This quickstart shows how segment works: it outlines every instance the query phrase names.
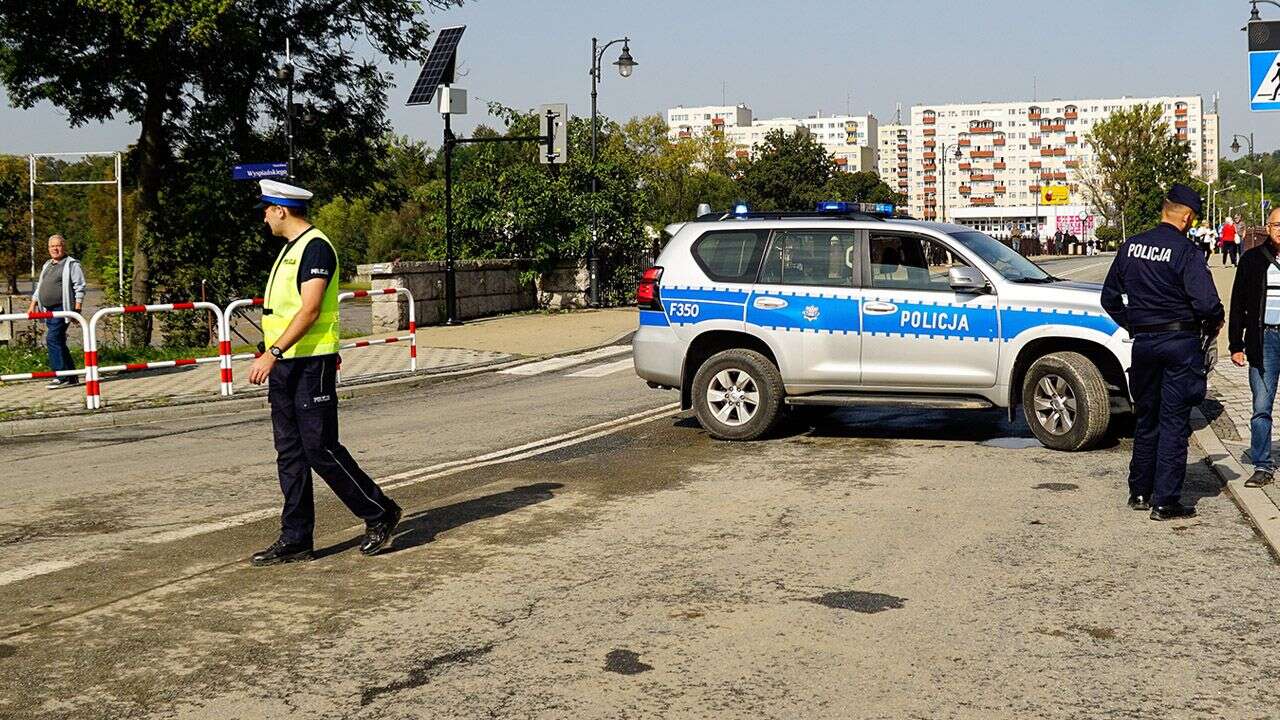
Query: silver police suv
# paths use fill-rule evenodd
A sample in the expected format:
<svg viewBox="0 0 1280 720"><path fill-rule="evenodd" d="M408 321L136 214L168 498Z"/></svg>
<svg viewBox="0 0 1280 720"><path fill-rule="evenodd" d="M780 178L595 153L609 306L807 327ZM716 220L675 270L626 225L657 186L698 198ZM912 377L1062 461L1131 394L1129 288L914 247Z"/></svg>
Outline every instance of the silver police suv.
<svg viewBox="0 0 1280 720"><path fill-rule="evenodd" d="M1058 279L1000 242L967 226L893 218L892 205L827 203L810 213L753 213L740 206L733 213L708 215L667 228L672 238L638 285L639 328L634 340L635 371L653 387L680 388L684 409L692 407L702 426L716 439L751 440L770 432L786 411L861 405L954 409L1007 408L1011 419L1019 402L1032 432L1046 447L1071 451L1089 448L1103 438L1116 414L1131 412L1126 374L1130 360L1130 338L1100 309L1100 285Z"/></svg>

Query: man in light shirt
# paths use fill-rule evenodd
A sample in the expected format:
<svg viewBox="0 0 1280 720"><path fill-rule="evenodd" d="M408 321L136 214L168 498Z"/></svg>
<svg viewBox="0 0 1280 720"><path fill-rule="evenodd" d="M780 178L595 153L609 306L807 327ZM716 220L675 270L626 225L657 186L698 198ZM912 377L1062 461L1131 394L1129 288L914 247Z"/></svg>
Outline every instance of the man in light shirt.
<svg viewBox="0 0 1280 720"><path fill-rule="evenodd" d="M28 309L28 313L35 312L38 307L45 311L81 311L87 287L84 272L79 262L67 254L65 238L55 233L48 240L49 260L42 266ZM69 320L62 318L54 318L45 320L47 326L46 341L50 366L53 371L68 371L77 369L67 344L66 337ZM53 389L75 385L77 378L73 375L56 377L47 387Z"/></svg>
<svg viewBox="0 0 1280 720"><path fill-rule="evenodd" d="M1245 483L1247 487L1262 487L1273 482L1276 465L1272 458L1272 413L1280 371L1280 258L1280 207L1271 211L1266 222L1267 241L1244 253L1238 265L1233 285L1229 326L1229 348L1233 363L1241 367L1248 365L1253 411L1250 427L1250 459L1256 470Z"/></svg>

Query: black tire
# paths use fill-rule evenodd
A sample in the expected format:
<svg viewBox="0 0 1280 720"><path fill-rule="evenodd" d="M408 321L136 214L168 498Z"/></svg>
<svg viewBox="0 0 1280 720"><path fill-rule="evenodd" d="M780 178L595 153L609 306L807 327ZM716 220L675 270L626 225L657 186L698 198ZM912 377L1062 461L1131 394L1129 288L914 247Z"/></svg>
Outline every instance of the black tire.
<svg viewBox="0 0 1280 720"><path fill-rule="evenodd" d="M1104 437L1110 422L1110 409L1107 388L1100 371L1087 357L1075 352L1061 352L1047 355L1036 360L1027 371L1022 384L1022 400L1024 416L1033 433L1042 444L1051 449L1066 451L1078 451L1092 448ZM1064 411L1074 407L1074 417ZM1037 388L1041 388L1041 397L1037 398ZM1055 396L1061 405L1052 403Z"/></svg>
<svg viewBox="0 0 1280 720"><path fill-rule="evenodd" d="M779 370L768 358L755 350L733 349L714 354L699 368L693 379L692 397L695 414L703 428L714 438L724 440L754 440L766 435L774 429L782 415L783 400L785 393ZM723 400L713 402L710 398L719 386L746 392L752 388L757 402L752 403L744 397L736 408L727 408Z"/></svg>

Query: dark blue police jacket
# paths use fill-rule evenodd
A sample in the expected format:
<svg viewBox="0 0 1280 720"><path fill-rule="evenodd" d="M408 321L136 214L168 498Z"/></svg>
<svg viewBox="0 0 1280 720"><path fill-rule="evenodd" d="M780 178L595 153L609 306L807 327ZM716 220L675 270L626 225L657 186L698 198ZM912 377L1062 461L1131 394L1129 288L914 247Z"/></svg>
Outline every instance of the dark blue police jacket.
<svg viewBox="0 0 1280 720"><path fill-rule="evenodd" d="M1156 228L1132 237L1121 244L1106 278L1101 298L1103 308L1117 324L1129 330L1134 327L1160 325L1176 322L1196 322L1215 327L1220 325L1225 314L1202 251L1172 225L1162 222ZM1127 296L1127 305L1122 298L1122 294Z"/></svg>

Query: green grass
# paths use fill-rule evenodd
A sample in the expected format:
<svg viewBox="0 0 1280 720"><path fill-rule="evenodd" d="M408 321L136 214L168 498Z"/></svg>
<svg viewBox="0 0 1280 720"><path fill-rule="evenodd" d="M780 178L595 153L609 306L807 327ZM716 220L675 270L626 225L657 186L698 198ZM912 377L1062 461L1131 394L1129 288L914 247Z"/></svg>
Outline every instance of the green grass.
<svg viewBox="0 0 1280 720"><path fill-rule="evenodd" d="M216 347L165 347L125 348L114 346L107 346L99 350L99 365L163 361L184 358L206 357L218 354ZM0 346L0 374L10 374L43 371L49 369L47 353L44 347ZM72 356L77 368L83 368L83 353L76 349L72 349ZM257 349L248 345L233 348L233 353L251 352Z"/></svg>
<svg viewBox="0 0 1280 720"><path fill-rule="evenodd" d="M371 290L371 283L359 281L353 279L351 280L340 282L339 289L343 292L361 290Z"/></svg>

